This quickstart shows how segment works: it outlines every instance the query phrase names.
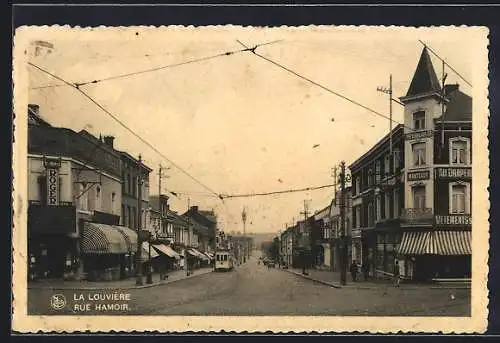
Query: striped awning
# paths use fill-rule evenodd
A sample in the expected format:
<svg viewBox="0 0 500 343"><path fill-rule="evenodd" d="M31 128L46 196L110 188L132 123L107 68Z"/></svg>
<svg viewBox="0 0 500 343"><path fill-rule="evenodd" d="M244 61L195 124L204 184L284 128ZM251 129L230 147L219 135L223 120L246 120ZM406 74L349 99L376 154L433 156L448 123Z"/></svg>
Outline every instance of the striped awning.
<svg viewBox="0 0 500 343"><path fill-rule="evenodd" d="M109 225L86 222L83 230L81 242L81 251L85 254L123 254L128 252L128 244L123 234L114 227Z"/></svg>
<svg viewBox="0 0 500 343"><path fill-rule="evenodd" d="M431 237L431 232L404 232L399 247L397 248L397 252L402 255L416 255L431 254L433 253L431 249L432 247L430 243Z"/></svg>
<svg viewBox="0 0 500 343"><path fill-rule="evenodd" d="M416 232L404 232L401 242L397 250L400 255L440 255L444 256L463 255L471 255L471 231L461 230L463 231L438 231Z"/></svg>
<svg viewBox="0 0 500 343"><path fill-rule="evenodd" d="M121 226L114 226L124 237L127 242L128 248L128 252L136 252L138 248L138 237L137 233L133 230L127 227Z"/></svg>
<svg viewBox="0 0 500 343"><path fill-rule="evenodd" d="M188 248L188 252L192 255L201 259L205 260L209 259L206 255L193 248L189 249Z"/></svg>
<svg viewBox="0 0 500 343"><path fill-rule="evenodd" d="M144 262L145 261L149 260L149 255L151 255L151 259L155 258L159 256L158 252L153 248L153 246L152 244L150 248L150 244L147 242L142 242L142 249L141 258Z"/></svg>
<svg viewBox="0 0 500 343"><path fill-rule="evenodd" d="M176 252L170 247L166 245L162 244L155 244L157 245L152 245L157 251L169 257L177 259L180 259L180 255Z"/></svg>
<svg viewBox="0 0 500 343"><path fill-rule="evenodd" d="M472 251L471 244L471 240L472 236L471 231L461 230L463 231L439 231L433 232L433 237L432 241L433 249L438 255L471 255Z"/></svg>

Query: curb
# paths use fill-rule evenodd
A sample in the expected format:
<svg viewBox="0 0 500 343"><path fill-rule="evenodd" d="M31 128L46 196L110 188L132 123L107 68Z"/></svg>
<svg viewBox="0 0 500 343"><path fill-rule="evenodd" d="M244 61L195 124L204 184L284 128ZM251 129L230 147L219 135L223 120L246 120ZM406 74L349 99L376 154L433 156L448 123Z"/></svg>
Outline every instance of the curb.
<svg viewBox="0 0 500 343"><path fill-rule="evenodd" d="M290 270L285 269L285 271L290 273L312 281L319 283L335 288L342 289L340 288L353 289L374 290L378 290L382 288L389 286L382 283L380 287L372 286L356 286L350 285L342 286L342 285L320 280L304 274ZM471 289L471 286L446 286L448 287L440 286L420 287L404 287L404 286L400 289L409 290L418 290L427 288L433 290L460 290Z"/></svg>
<svg viewBox="0 0 500 343"><path fill-rule="evenodd" d="M168 280L160 281L155 283L138 286L134 285L135 286L117 287L78 287L80 286L74 287L62 287L40 286L31 286L33 287L28 286L28 290L79 290L84 291L89 290L87 291L100 290L124 290L139 289L150 288L173 283L193 278L199 276L205 275L214 271L212 270L206 272L194 274L183 278L172 280Z"/></svg>
<svg viewBox="0 0 500 343"><path fill-rule="evenodd" d="M290 273L301 277L315 282L319 283L335 288L342 288L342 286L337 284L332 283L314 278L304 274L289 270L285 270L285 271Z"/></svg>

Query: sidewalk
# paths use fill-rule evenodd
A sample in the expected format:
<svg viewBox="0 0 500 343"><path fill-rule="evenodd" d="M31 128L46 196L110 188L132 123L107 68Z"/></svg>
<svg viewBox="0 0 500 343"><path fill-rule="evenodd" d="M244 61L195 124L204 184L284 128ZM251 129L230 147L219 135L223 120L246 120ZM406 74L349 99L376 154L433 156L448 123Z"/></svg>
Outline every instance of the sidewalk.
<svg viewBox="0 0 500 343"><path fill-rule="evenodd" d="M294 268L287 269L282 269L282 270L325 285L336 288L374 289L378 289L392 285L392 280L379 278L364 281L362 275L358 275L359 281L353 282L350 277L350 274L347 275L347 284L343 287L340 282L340 272L336 272L321 270L310 269L306 271L308 275L302 274L302 269ZM402 282L399 288L408 290L413 289L470 289L470 285L460 284L424 284L406 283Z"/></svg>
<svg viewBox="0 0 500 343"><path fill-rule="evenodd" d="M39 280L28 283L28 289L53 289L88 290L96 290L111 289L115 290L134 289L139 289L152 287L166 284L207 274L212 272L214 268L209 267L207 268L195 269L191 275L187 276L185 270L178 270L169 272L167 280L160 280L160 275L157 273L153 273L153 284L146 284L146 276L143 276L143 286L136 286L136 278L132 277L124 280L108 281L96 281L96 282L84 280L78 281L68 281L52 279L48 280Z"/></svg>

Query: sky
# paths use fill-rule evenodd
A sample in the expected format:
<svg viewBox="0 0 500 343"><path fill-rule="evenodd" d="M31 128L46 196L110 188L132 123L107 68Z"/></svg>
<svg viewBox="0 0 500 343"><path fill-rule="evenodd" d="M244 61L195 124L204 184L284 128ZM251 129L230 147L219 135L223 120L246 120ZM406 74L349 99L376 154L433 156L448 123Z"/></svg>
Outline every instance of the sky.
<svg viewBox="0 0 500 343"><path fill-rule="evenodd" d="M343 160L348 164L364 153L389 131L389 120L378 116L314 85L247 51L207 60L87 85L81 88L169 159L165 160L78 92L68 86L41 88L36 87L62 83L29 66L29 102L39 104L41 116L55 126L87 130L96 135L114 135L116 149L127 151L136 158L139 154L153 171L150 176L150 194L158 193L158 166L170 167L162 181L163 190L184 193L170 198L171 208L182 213L191 205L216 211L221 229L227 231L243 231L241 212L245 206L247 214L246 232L277 232L304 216L304 200L308 205L308 212L312 213L329 205L334 192L333 188L268 196L219 199L179 170L177 165L218 194L241 194L269 192L333 184L332 169ZM379 86L387 87L392 73L394 97L405 96L423 47L419 40L423 40L467 80L473 80L474 74L470 61L473 53L459 30L375 29L368 27L356 30L347 28L273 29L223 27L215 28L124 30L111 29L105 30L43 32L37 38L55 44L53 53L28 57L31 62L71 82L83 82L192 60L242 49L237 39L248 45L278 41L258 48L260 54L330 89L377 111L389 115L388 95L376 91ZM471 88L451 71L446 69L448 83L459 83L462 91L471 95ZM403 107L393 103L393 119L402 123ZM441 73L441 62L431 54L436 72Z"/></svg>

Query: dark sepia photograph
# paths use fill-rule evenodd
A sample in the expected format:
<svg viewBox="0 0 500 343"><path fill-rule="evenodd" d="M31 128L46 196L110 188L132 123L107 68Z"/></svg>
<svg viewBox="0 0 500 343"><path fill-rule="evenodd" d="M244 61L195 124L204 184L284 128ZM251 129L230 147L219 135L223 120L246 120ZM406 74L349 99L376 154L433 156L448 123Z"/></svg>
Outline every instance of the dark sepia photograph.
<svg viewBox="0 0 500 343"><path fill-rule="evenodd" d="M160 330L363 331L484 332L487 313L488 209L488 50L487 29L478 27L440 27L430 28L327 26L265 28L228 26L208 27L162 27L84 28L33 26L18 28L14 37L14 209L14 323L20 331L57 330Z"/></svg>

